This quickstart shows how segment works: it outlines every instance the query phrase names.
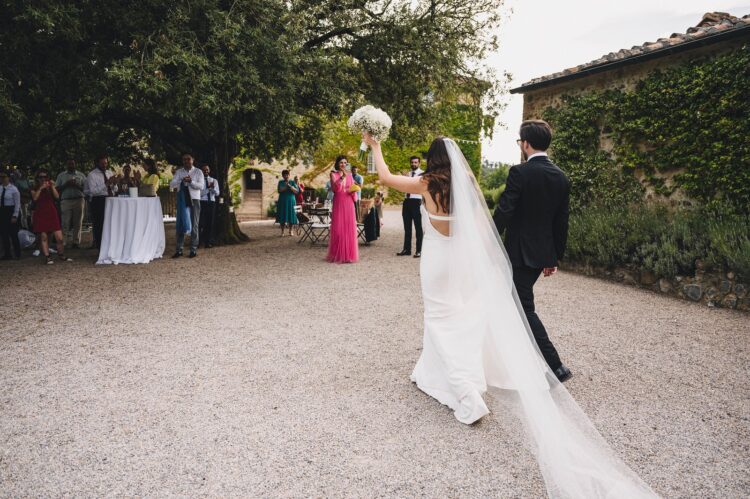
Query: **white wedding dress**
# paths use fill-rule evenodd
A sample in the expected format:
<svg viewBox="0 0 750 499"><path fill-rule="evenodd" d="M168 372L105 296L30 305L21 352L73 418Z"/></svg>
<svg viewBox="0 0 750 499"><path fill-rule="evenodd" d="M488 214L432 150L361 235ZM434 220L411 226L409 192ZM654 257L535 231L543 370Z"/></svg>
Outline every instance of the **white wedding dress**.
<svg viewBox="0 0 750 499"><path fill-rule="evenodd" d="M511 401L512 415L523 427L540 466L549 497L558 498L622 498L655 497L655 493L615 455L574 400L548 367L537 347L514 289L511 268L481 192L463 155L454 141L444 138L451 161L451 217L436 217L423 209L424 238L420 272L424 307L424 332L423 349L411 377L420 389L452 409L459 422L471 424L490 412L482 395L489 389L496 389L505 400ZM450 220L450 236L443 235L433 226L430 219L441 218Z"/></svg>

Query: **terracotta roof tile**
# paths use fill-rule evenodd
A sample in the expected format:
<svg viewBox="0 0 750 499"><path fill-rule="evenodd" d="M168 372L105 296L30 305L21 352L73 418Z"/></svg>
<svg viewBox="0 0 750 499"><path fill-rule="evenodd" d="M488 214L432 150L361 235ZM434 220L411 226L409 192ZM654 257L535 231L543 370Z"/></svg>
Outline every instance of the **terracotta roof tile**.
<svg viewBox="0 0 750 499"><path fill-rule="evenodd" d="M750 26L750 14L738 18L727 13L717 12L705 13L698 25L688 28L686 33L674 33L667 38L660 38L654 42L646 42L641 45L634 46L630 49L623 49L617 52L611 52L593 61L558 72L530 80L517 89L521 91L526 87L547 81L553 80L612 62L621 61L646 53L668 47L672 47L708 36Z"/></svg>

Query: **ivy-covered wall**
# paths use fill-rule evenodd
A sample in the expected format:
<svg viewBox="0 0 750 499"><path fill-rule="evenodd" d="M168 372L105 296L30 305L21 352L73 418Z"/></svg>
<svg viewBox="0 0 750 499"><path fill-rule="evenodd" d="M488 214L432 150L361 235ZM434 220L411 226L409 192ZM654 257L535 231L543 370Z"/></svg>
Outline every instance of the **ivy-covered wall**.
<svg viewBox="0 0 750 499"><path fill-rule="evenodd" d="M550 154L571 180L571 224L566 262L601 268L628 268L651 278L679 279L679 275L693 278L708 269L743 283L750 283L750 77L750 47L745 45L711 56L689 61L644 74L637 83L617 84L623 73L613 75L611 85L570 91L554 98L556 105L548 107L540 115L553 126L554 134ZM741 309L750 306L746 286L738 285L742 292L730 290L724 302ZM691 280L690 299L709 293L712 288ZM545 90L544 102L552 101L550 89Z"/></svg>
<svg viewBox="0 0 750 499"><path fill-rule="evenodd" d="M641 199L648 190L663 199L679 199L681 193L698 205L718 205L737 213L750 214L750 72L750 47L745 46L712 59L678 66L651 74L630 90L604 90L563 97L562 106L548 108L543 116L555 129L552 150L555 160L571 179L575 210L592 203L609 206L626 204Z"/></svg>

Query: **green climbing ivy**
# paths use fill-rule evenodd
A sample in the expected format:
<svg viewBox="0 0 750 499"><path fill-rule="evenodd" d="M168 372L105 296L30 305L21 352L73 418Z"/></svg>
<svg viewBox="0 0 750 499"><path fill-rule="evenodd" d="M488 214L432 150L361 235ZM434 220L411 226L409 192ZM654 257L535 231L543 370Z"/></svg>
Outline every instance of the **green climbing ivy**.
<svg viewBox="0 0 750 499"><path fill-rule="evenodd" d="M546 109L544 116L556 131L551 149L556 161L569 176L572 186L572 209L579 210L589 205L620 206L642 199L644 187L635 180L633 171L643 172L645 184L667 199L680 189L699 205L717 207L740 214L750 214L750 67L750 47L745 46L709 60L695 61L651 74L630 91L614 90L564 97L562 107ZM612 153L600 149L602 137L612 141ZM676 173L669 182L662 175L669 172Z"/></svg>

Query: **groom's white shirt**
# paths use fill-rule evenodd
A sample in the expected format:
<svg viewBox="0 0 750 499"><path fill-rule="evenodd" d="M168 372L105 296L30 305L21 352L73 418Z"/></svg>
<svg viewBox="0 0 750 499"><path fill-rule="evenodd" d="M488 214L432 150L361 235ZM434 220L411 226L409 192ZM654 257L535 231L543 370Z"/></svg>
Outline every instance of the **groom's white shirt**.
<svg viewBox="0 0 750 499"><path fill-rule="evenodd" d="M527 161L528 161L535 157L542 156L546 157L549 155L545 152L538 152L528 157Z"/></svg>

